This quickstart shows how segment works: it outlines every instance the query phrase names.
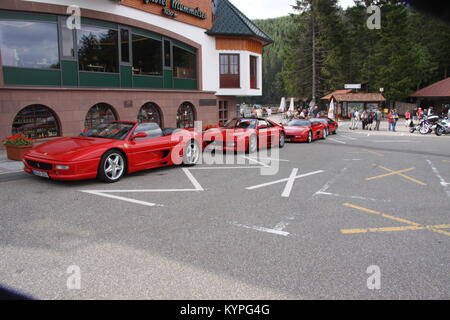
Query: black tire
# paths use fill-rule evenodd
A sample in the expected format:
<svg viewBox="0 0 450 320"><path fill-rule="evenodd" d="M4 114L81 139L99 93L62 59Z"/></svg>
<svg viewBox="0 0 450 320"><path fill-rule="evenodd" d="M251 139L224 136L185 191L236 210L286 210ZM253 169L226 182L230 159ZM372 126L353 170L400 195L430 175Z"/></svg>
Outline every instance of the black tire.
<svg viewBox="0 0 450 320"><path fill-rule="evenodd" d="M410 128L409 132L412 133L416 132L415 131L415 128L413 127L411 128Z"/></svg>
<svg viewBox="0 0 450 320"><path fill-rule="evenodd" d="M325 129L322 134L322 138L324 141L327 137L327 129Z"/></svg>
<svg viewBox="0 0 450 320"><path fill-rule="evenodd" d="M442 134L443 136L445 129L438 125L435 130L435 134L438 136L442 136Z"/></svg>
<svg viewBox="0 0 450 320"><path fill-rule="evenodd" d="M185 145L183 155L183 165L186 166L195 166L199 162L201 151L198 142L194 140L191 140Z"/></svg>
<svg viewBox="0 0 450 320"><path fill-rule="evenodd" d="M308 134L307 143L312 143L313 141L312 131L309 131Z"/></svg>
<svg viewBox="0 0 450 320"><path fill-rule="evenodd" d="M246 150L248 154L255 153L258 149L258 141L257 136L253 134L249 138L247 150Z"/></svg>
<svg viewBox="0 0 450 320"><path fill-rule="evenodd" d="M278 146L280 147L278 148L283 148L285 145L285 134L284 132L280 132L279 142Z"/></svg>
<svg viewBox="0 0 450 320"><path fill-rule="evenodd" d="M108 183L114 183L119 181L125 174L127 170L127 162L126 158L122 152L118 150L110 150L103 155L100 162L98 170L98 178L102 181Z"/></svg>

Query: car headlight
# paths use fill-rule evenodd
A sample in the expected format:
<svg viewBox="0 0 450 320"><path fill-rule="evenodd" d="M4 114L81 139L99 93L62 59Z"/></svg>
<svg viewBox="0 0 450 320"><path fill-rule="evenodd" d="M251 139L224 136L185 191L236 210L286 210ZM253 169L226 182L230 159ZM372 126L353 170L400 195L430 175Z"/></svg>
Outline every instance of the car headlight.
<svg viewBox="0 0 450 320"><path fill-rule="evenodd" d="M58 170L69 170L70 168L70 166L62 165L56 165L55 169L56 168Z"/></svg>

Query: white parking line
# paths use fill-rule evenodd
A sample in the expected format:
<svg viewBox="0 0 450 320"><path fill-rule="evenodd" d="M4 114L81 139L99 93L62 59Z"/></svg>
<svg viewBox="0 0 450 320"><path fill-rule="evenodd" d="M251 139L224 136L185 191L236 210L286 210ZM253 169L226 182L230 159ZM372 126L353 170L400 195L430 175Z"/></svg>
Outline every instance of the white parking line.
<svg viewBox="0 0 450 320"><path fill-rule="evenodd" d="M256 159L250 157L244 156L240 156L243 158L253 162L261 165L262 166L267 167L267 164L261 162Z"/></svg>
<svg viewBox="0 0 450 320"><path fill-rule="evenodd" d="M200 184L188 169L184 168L183 167L183 171L184 171L186 175L194 186L196 190L200 191L204 191L203 187Z"/></svg>
<svg viewBox="0 0 450 320"><path fill-rule="evenodd" d="M117 196L102 192L94 191L82 191L82 192L95 195L113 199L141 205L152 207L158 206L159 207L163 207L163 205L159 205L154 203L147 202L129 198Z"/></svg>
<svg viewBox="0 0 450 320"><path fill-rule="evenodd" d="M294 168L292 171L290 176L287 182L284 190L281 196L284 197L289 197L292 189L298 172L298 168Z"/></svg>
<svg viewBox="0 0 450 320"><path fill-rule="evenodd" d="M330 140L343 144L348 144L346 142L342 141L332 138L327 138Z"/></svg>
<svg viewBox="0 0 450 320"><path fill-rule="evenodd" d="M331 186L331 185L335 183L338 178L344 174L347 170L347 168L343 168L334 178L329 181L319 190L313 195L315 196L321 194L322 194L328 190Z"/></svg>
<svg viewBox="0 0 450 320"><path fill-rule="evenodd" d="M230 222L231 225L235 225L234 226L257 231L269 233L278 235L285 236L285 237L291 235L289 234L291 233L280 230L279 227L276 229L277 227L273 229L263 227L253 226L249 226L237 223L238 222Z"/></svg>
<svg viewBox="0 0 450 320"><path fill-rule="evenodd" d="M11 174L16 173L20 173L25 171L21 170L19 171L15 171L5 172L1 172L0 175Z"/></svg>
<svg viewBox="0 0 450 320"><path fill-rule="evenodd" d="M450 191L448 188L450 185L450 183L446 182L442 176L440 174L438 170L430 160L426 160L430 166L432 170L436 176L440 181L440 183L449 198L450 196Z"/></svg>
<svg viewBox="0 0 450 320"><path fill-rule="evenodd" d="M280 183L285 182L290 180L290 178L284 178L286 179L282 179L275 181L266 183L254 186L249 187L245 188L248 190L252 190L265 187L268 186ZM323 170L320 170L316 171L300 175L295 177L294 179L302 178L305 177L321 173L326 172Z"/></svg>
<svg viewBox="0 0 450 320"><path fill-rule="evenodd" d="M352 140L357 140L357 138L349 137L351 136L343 135L341 134L340 136L347 139Z"/></svg>
<svg viewBox="0 0 450 320"><path fill-rule="evenodd" d="M333 193L325 192L316 193L319 195L330 196L344 198L348 198L361 200L365 200L377 202L391 202L391 200L382 200L378 199L370 198L359 196L347 196Z"/></svg>

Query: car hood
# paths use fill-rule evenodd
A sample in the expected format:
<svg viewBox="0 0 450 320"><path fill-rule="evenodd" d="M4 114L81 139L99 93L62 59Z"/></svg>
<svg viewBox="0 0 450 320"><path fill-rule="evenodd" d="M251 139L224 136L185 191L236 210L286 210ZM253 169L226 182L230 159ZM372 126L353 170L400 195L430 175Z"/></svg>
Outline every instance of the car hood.
<svg viewBox="0 0 450 320"><path fill-rule="evenodd" d="M53 140L34 147L26 156L42 159L60 161L74 161L82 159L86 159L95 158L95 151L107 146L117 140L85 137L80 136L78 137L70 137Z"/></svg>
<svg viewBox="0 0 450 320"><path fill-rule="evenodd" d="M301 132L305 131L309 129L309 127L303 126L286 126L284 127L286 134L288 134L296 132Z"/></svg>

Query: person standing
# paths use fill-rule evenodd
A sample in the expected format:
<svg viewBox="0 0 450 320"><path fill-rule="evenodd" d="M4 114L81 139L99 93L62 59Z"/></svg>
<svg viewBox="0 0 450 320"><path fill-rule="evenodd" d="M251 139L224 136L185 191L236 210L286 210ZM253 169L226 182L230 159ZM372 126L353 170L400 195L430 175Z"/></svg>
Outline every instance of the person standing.
<svg viewBox="0 0 450 320"><path fill-rule="evenodd" d="M359 129L359 123L361 119L361 116L358 110L356 108L355 113L355 126L354 128L355 130Z"/></svg>
<svg viewBox="0 0 450 320"><path fill-rule="evenodd" d="M368 122L368 114L366 110L363 110L362 114L361 115L362 126L362 130L366 130L366 129Z"/></svg>
<svg viewBox="0 0 450 320"><path fill-rule="evenodd" d="M355 115L356 109L353 109L353 111L351 111L350 116L351 121L350 126L350 130L354 130L355 126Z"/></svg>
<svg viewBox="0 0 450 320"><path fill-rule="evenodd" d="M405 119L406 121L405 126L408 127L410 126L411 116L411 114L409 110L407 111L406 111L405 115Z"/></svg>
<svg viewBox="0 0 450 320"><path fill-rule="evenodd" d="M382 118L382 113L380 109L377 109L376 113L375 114L375 119L376 123L375 130L378 131L380 130L380 126Z"/></svg>
<svg viewBox="0 0 450 320"><path fill-rule="evenodd" d="M372 131L373 123L375 115L373 111L370 111L368 114L368 118L367 129L370 131Z"/></svg>
<svg viewBox="0 0 450 320"><path fill-rule="evenodd" d="M388 114L388 131L393 131L393 125L394 121L393 116L393 112L391 109Z"/></svg>
<svg viewBox="0 0 450 320"><path fill-rule="evenodd" d="M428 114L426 115L431 116L432 116L434 112L433 113L433 108L431 105L428 110Z"/></svg>
<svg viewBox="0 0 450 320"><path fill-rule="evenodd" d="M267 117L270 119L272 115L272 111L271 107L268 107L267 110Z"/></svg>
<svg viewBox="0 0 450 320"><path fill-rule="evenodd" d="M450 107L447 114L448 119L450 119Z"/></svg>
<svg viewBox="0 0 450 320"><path fill-rule="evenodd" d="M393 120L393 132L396 132L396 128L399 118L399 116L396 109L394 109L392 114Z"/></svg>
<svg viewBox="0 0 450 320"><path fill-rule="evenodd" d="M417 118L420 119L423 112L422 108L418 108L417 114Z"/></svg>

